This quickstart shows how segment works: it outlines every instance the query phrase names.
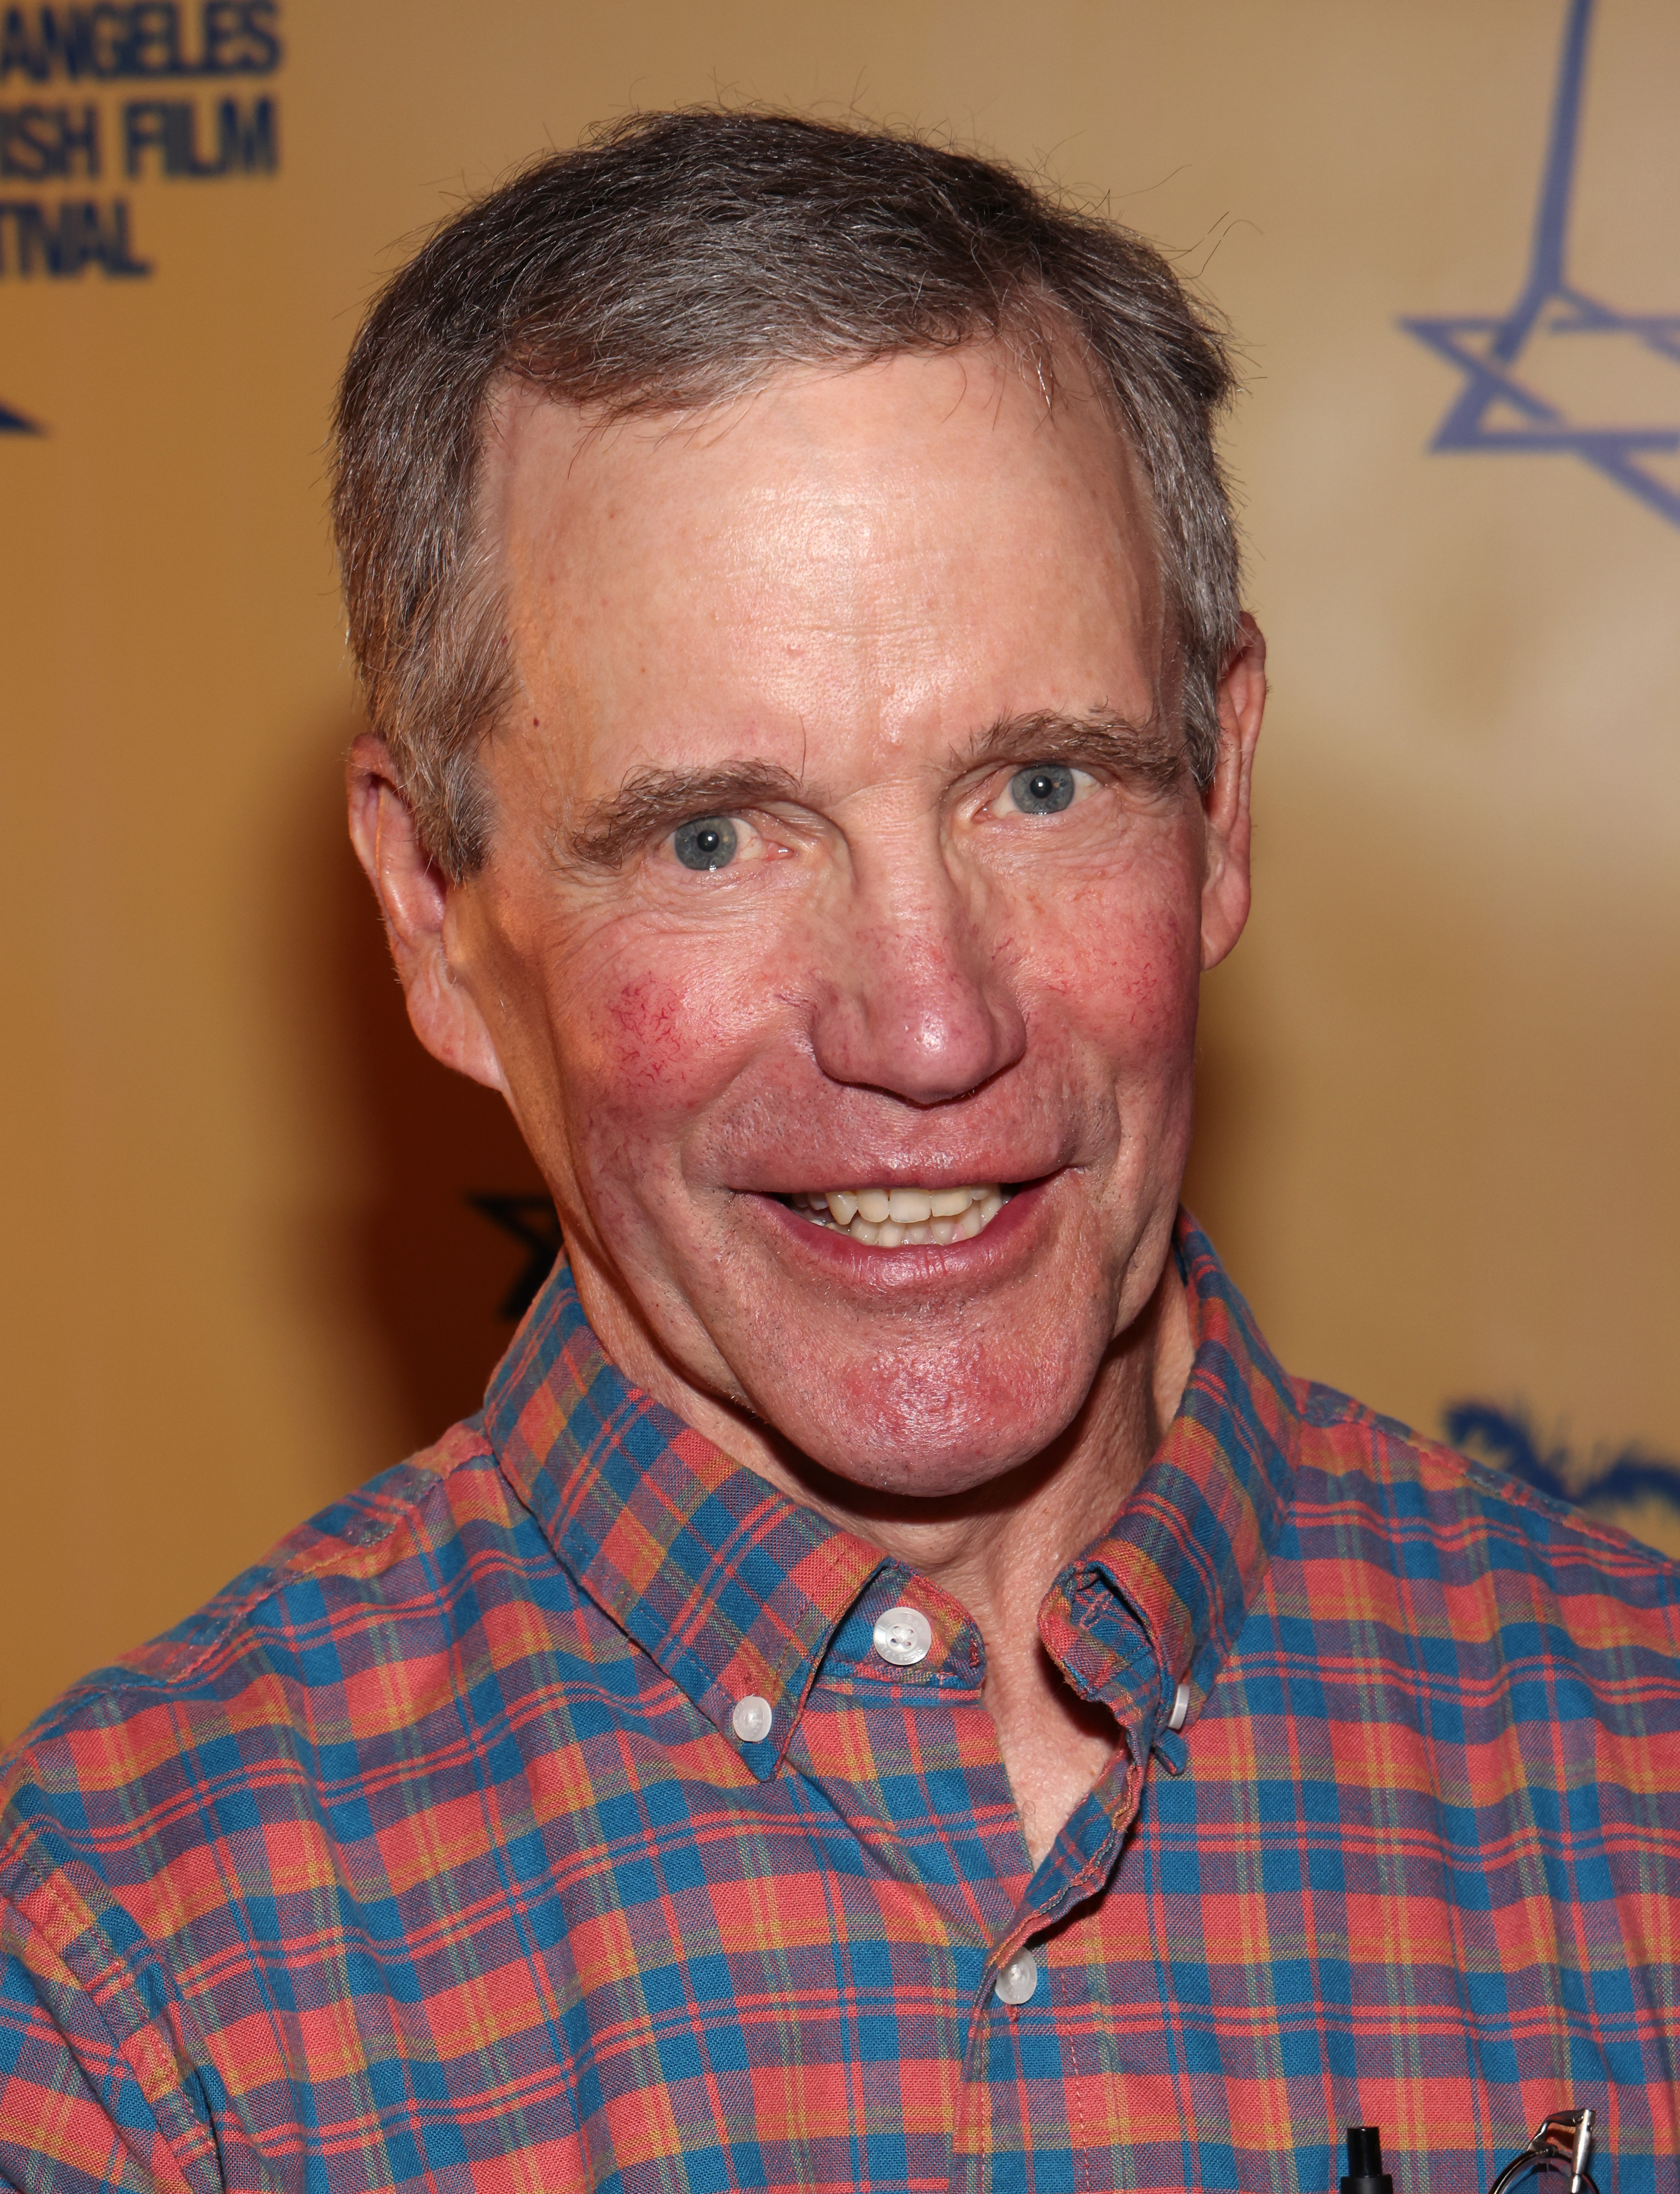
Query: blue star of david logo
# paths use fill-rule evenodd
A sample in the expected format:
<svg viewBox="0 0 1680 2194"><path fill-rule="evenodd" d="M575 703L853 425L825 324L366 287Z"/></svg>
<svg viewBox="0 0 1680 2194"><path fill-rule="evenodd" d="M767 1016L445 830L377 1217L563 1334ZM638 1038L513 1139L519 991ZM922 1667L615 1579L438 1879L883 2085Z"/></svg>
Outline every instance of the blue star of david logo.
<svg viewBox="0 0 1680 2194"><path fill-rule="evenodd" d="M1625 427L1574 419L1536 387L1523 365L1536 336L1592 335L1623 337L1680 368L1680 313L1625 313L1581 290L1566 278L1565 250L1577 153L1589 30L1594 0L1570 0L1529 267L1522 290L1510 311L1499 318L1481 315L1403 319L1399 325L1463 373L1465 382L1430 444L1433 451L1513 451L1579 457L1671 525L1680 526L1680 490L1652 468L1650 460L1680 451L1680 422Z"/></svg>

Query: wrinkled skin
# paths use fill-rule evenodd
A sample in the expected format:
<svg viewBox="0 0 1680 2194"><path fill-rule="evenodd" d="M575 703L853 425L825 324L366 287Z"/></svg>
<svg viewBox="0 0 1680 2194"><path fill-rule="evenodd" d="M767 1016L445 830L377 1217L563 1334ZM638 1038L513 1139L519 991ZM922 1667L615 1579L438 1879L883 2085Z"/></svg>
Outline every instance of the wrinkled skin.
<svg viewBox="0 0 1680 2194"><path fill-rule="evenodd" d="M1037 1601L1058 1567L1113 1515L1175 1405L1188 1365L1188 1315L1165 1261L1188 1140L1199 974L1234 944L1248 910L1248 775L1263 700L1263 647L1251 627L1222 685L1222 762L1208 794L1159 765L1176 750L1174 671L1147 497L1106 411L1070 373L1053 406L1001 356L977 351L787 376L728 411L604 426L527 393L503 395L486 462L480 517L504 577L520 690L482 755L495 817L487 864L452 887L425 862L382 749L364 740L351 762L352 831L379 892L417 1031L436 1055L505 1093L555 1196L584 1306L624 1370L743 1462L932 1572L966 1600L987 1637L993 1709L1035 1849L1089 1784L1113 1740L1064 1693L1035 1640ZM984 1233L949 1247L872 1249L814 1226L776 1199L805 1189L989 1182L1025 1185ZM1058 814L1022 813L1010 790L1018 771L1048 760L1075 769L1076 797ZM683 866L671 834L685 820L730 817L739 850L716 871Z"/></svg>

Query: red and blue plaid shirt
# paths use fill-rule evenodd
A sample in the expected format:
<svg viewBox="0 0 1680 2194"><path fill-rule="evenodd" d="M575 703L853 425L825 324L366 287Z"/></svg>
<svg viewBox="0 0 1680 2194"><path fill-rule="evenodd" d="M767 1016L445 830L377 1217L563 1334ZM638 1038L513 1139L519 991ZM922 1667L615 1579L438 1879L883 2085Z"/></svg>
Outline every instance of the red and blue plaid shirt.
<svg viewBox="0 0 1680 2194"><path fill-rule="evenodd" d="M738 1467L627 1383L599 1351L562 1266L524 1324L476 1420L320 1518L182 1628L69 1694L10 1757L0 1864L0 2179L46 2194L99 2187L658 2192L1334 2189L1344 2124L1378 2122L1400 2194L1473 2194L1551 2107L1595 2106L1603 2194L1671 2194L1680 2078L1680 1654L1675 1569L1655 1555L1278 1368L1203 1237L1186 1221L1177 1240L1198 1329L1194 1373L1165 1445L1108 1535L1066 1569L1041 1610L1043 1640L1075 1690L1113 1710L1125 1742L1040 1867L1030 1863L983 1694L984 1645L959 1604ZM895 1667L874 1648L877 1619L907 1604L932 1627L925 1659ZM737 1736L734 1709L750 1695L770 1707L768 1735Z"/></svg>

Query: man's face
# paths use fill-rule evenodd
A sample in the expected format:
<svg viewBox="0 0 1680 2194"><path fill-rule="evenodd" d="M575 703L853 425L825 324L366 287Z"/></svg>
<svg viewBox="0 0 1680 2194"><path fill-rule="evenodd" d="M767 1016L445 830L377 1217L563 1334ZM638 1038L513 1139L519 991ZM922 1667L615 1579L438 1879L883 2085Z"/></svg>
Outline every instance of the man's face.
<svg viewBox="0 0 1680 2194"><path fill-rule="evenodd" d="M727 411L588 429L572 409L522 395L503 405L485 479L485 521L500 543L521 693L483 755L496 812L487 867L450 894L444 933L453 979L482 1018L503 1084L555 1197L585 1309L614 1356L680 1410L691 1397L745 1407L839 1476L872 1488L933 1495L969 1490L1046 1447L1075 1417L1113 1341L1148 1302L1165 1255L1188 1145L1199 968L1233 942L1246 900L1182 765L1156 551L1134 468L1101 405L1077 391L1055 403L994 353L975 351L786 376ZM872 1241L870 1215L895 1190L900 1211Z"/></svg>

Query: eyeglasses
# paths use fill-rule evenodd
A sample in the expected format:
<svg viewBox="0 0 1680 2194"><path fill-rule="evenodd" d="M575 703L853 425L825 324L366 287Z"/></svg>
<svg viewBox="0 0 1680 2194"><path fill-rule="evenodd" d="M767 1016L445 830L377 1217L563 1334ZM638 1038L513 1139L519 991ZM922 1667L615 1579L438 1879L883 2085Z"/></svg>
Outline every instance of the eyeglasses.
<svg viewBox="0 0 1680 2194"><path fill-rule="evenodd" d="M1595 2114L1591 2107L1551 2112L1537 2128L1528 2146L1500 2169L1487 2194L1507 2194L1531 2174L1567 2171L1569 2174L1569 2194L1598 2194L1598 2188L1585 2167L1593 2145ZM1350 2125L1347 2129L1349 2174L1341 2180L1341 2194L1394 2194L1392 2177L1383 2169L1379 2128Z"/></svg>
<svg viewBox="0 0 1680 2194"><path fill-rule="evenodd" d="M1505 2194L1528 2174L1565 2169L1570 2173L1569 2194L1599 2194L1596 2184L1585 2168L1594 2139L1595 2113L1591 2107L1551 2112L1536 2129L1528 2147L1504 2168L1489 2188L1489 2194Z"/></svg>

